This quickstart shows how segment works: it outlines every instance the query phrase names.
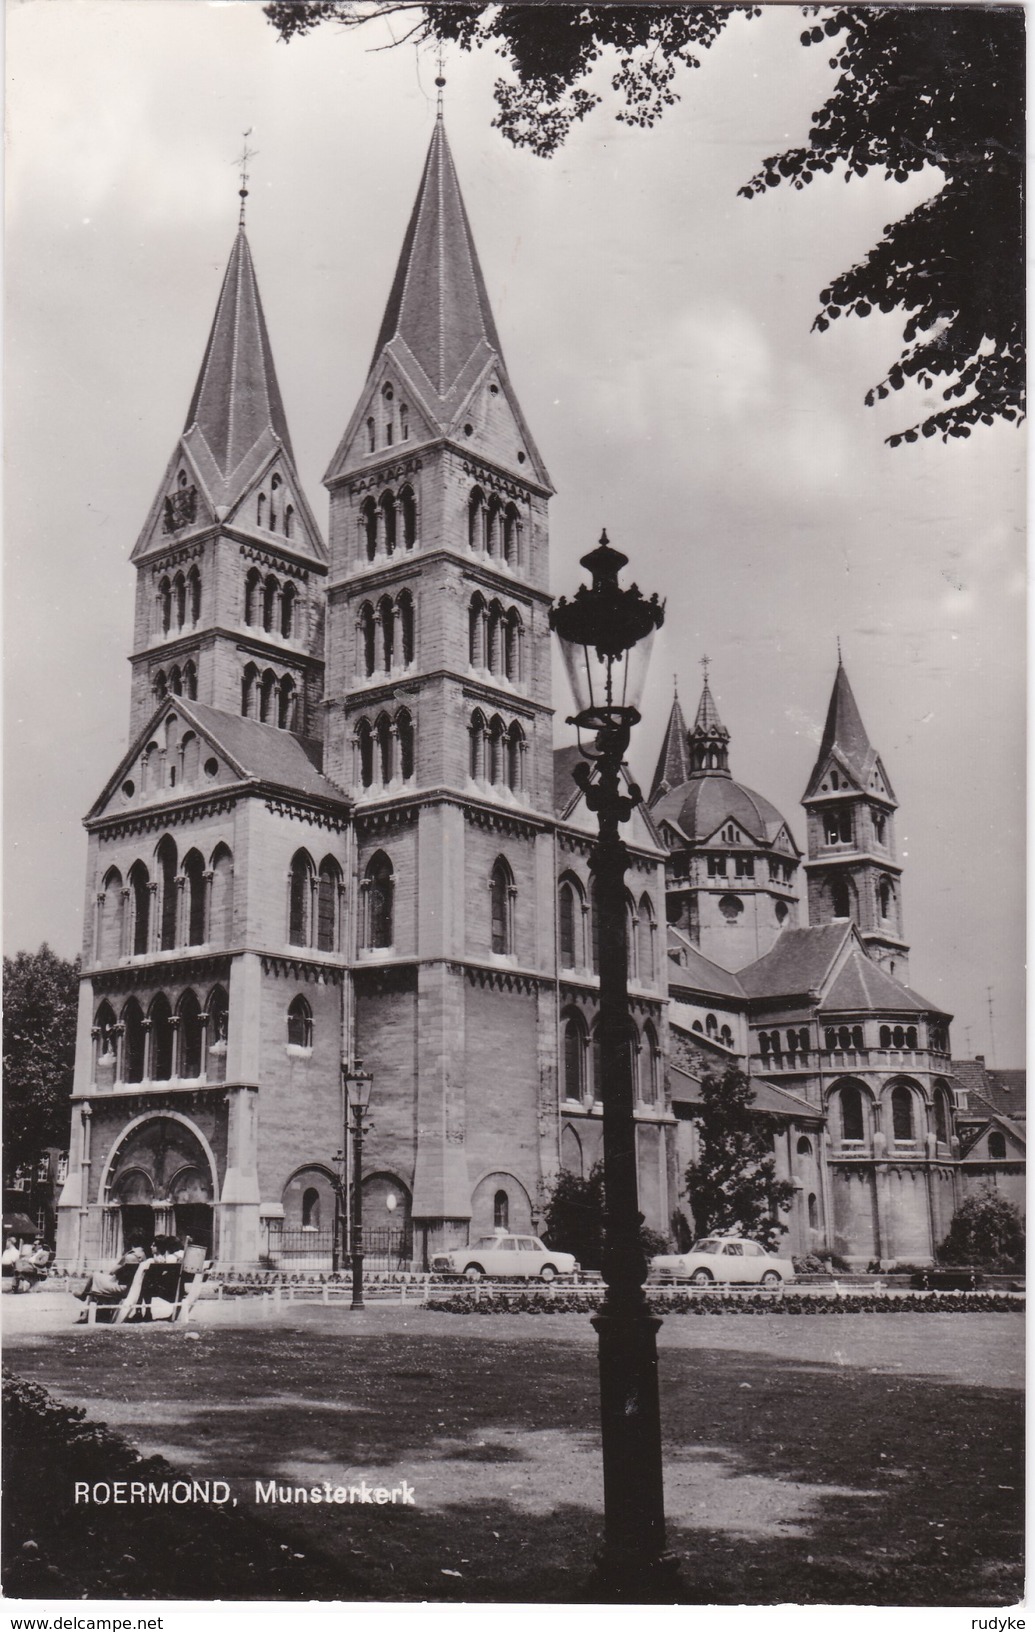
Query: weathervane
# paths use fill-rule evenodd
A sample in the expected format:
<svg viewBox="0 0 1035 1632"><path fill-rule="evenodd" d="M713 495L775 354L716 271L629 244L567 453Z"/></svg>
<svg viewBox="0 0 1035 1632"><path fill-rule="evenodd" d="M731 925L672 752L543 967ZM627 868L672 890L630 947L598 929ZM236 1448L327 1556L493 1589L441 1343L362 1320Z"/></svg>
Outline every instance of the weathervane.
<svg viewBox="0 0 1035 1632"><path fill-rule="evenodd" d="M700 665L702 668L704 679L704 683L707 687L709 676L709 668L712 661L708 655L703 655L700 661Z"/></svg>
<svg viewBox="0 0 1035 1632"><path fill-rule="evenodd" d="M249 178L247 167L249 160L257 155L257 150L251 150L247 144L247 138L253 133L250 127L243 135L242 152L234 162L239 167L240 175L240 184L239 195L241 200L239 220L239 225L242 229L245 224L245 202L248 196L248 189L247 185Z"/></svg>

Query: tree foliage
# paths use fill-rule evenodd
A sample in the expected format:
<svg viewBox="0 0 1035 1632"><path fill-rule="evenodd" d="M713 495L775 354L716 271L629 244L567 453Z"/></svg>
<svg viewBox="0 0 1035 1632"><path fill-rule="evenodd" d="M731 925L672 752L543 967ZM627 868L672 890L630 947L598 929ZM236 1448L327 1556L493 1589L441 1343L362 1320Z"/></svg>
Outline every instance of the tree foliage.
<svg viewBox="0 0 1035 1632"><path fill-rule="evenodd" d="M733 1064L720 1077L710 1074L701 1079L702 1106L698 1119L698 1160L687 1168L686 1182L698 1237L735 1230L773 1249L787 1228L778 1217L779 1210L789 1205L795 1192L791 1182L777 1178L772 1150L774 1120L755 1108L753 1088L748 1077Z"/></svg>
<svg viewBox="0 0 1035 1632"><path fill-rule="evenodd" d="M955 1212L947 1235L938 1254L944 1262L970 1265L1023 1267L1025 1244L1024 1224L1019 1209L989 1189L967 1198Z"/></svg>
<svg viewBox="0 0 1035 1632"><path fill-rule="evenodd" d="M813 116L808 145L771 156L740 191L750 198L788 181L798 189L837 170L848 181L875 169L897 183L930 166L945 178L937 195L888 226L870 252L823 291L815 327L822 331L841 315L901 310L906 316L904 353L865 397L869 405L910 383L941 394L942 405L887 439L892 446L924 436L966 437L974 424L1024 417L1023 175L1024 171L1024 18L1021 6L860 5L846 8L803 7L803 16L819 18L801 34L804 46L827 45L837 77L832 93ZM355 28L375 16L403 18L402 40L454 42L466 50L487 46L505 59L511 76L497 80L495 125L512 142L548 157L601 99L583 83L606 52L618 55L611 82L618 97L617 120L640 126L652 126L678 98L677 71L694 67L737 12L757 17L758 5L536 5L422 4L417 0L274 0L264 11L285 41L328 21Z"/></svg>
<svg viewBox="0 0 1035 1632"><path fill-rule="evenodd" d="M603 1162L597 1161L585 1177L562 1169L546 1189L543 1207L543 1235L554 1250L572 1252L583 1269L600 1270L603 1257L605 1196ZM669 1244L666 1237L641 1224L638 1241L646 1258L667 1251Z"/></svg>
<svg viewBox="0 0 1035 1632"><path fill-rule="evenodd" d="M45 942L36 953L21 952L4 960L3 997L3 1099L5 1130L4 1157L5 1175L36 1159L47 1146L65 1146L68 1136L69 1101L72 1091L80 962L60 959Z"/></svg>

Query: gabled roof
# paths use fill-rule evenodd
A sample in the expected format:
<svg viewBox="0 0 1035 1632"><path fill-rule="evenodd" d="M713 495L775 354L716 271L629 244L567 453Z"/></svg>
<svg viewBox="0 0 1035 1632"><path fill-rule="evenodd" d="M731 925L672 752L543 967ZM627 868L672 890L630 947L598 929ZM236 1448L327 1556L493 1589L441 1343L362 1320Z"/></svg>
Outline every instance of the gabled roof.
<svg viewBox="0 0 1035 1632"><path fill-rule="evenodd" d="M559 817L563 817L575 802L580 791L572 776L573 768L584 758L577 744L553 748L553 776L554 812Z"/></svg>
<svg viewBox="0 0 1035 1632"><path fill-rule="evenodd" d="M1026 1071L1022 1069L988 1069L983 1057L972 1060L952 1060L951 1072L958 1085L967 1091L969 1110L962 1115L979 1114L985 1109L1015 1121L1023 1121L1026 1117Z"/></svg>
<svg viewBox="0 0 1035 1632"><path fill-rule="evenodd" d="M748 998L791 996L820 991L848 937L853 933L851 924L844 922L820 926L783 930L772 948L761 958L738 972L739 980Z"/></svg>
<svg viewBox="0 0 1035 1632"><path fill-rule="evenodd" d="M690 765L687 741L687 728L677 693L672 706L652 783L648 802L651 806L665 793L684 784L690 775Z"/></svg>
<svg viewBox="0 0 1035 1632"><path fill-rule="evenodd" d="M375 347L365 390L324 478L329 483L344 473L374 376L385 362L398 374L434 435L460 435L465 407L494 370L527 452L528 464L521 475L552 491L550 479L527 426L506 371L498 334L442 118L438 117Z"/></svg>
<svg viewBox="0 0 1035 1632"><path fill-rule="evenodd" d="M293 461L290 438L248 242L243 225L238 232L228 263L204 357L184 428L185 434L197 427L224 478L237 469L266 431L273 431Z"/></svg>
<svg viewBox="0 0 1035 1632"><path fill-rule="evenodd" d="M801 1123L823 1124L823 1113L799 1097L763 1080L752 1078L751 1084L755 1109L766 1114ZM669 1067L672 1100L676 1102L693 1105L702 1103L700 1079L684 1067L674 1064Z"/></svg>
<svg viewBox="0 0 1035 1632"><path fill-rule="evenodd" d="M746 994L736 974L722 968L704 956L696 946L677 929L669 925L668 940L670 951L678 951L679 963L671 958L667 972L670 992L698 992L703 995L728 997L743 1003Z"/></svg>
<svg viewBox="0 0 1035 1632"><path fill-rule="evenodd" d="M1022 1152L1026 1152L1026 1129L1006 1116L993 1114L977 1125L968 1122L968 1129L963 1148L962 1159L967 1160L971 1158L976 1145L988 1131L999 1129L1005 1132L1020 1148ZM988 1161L989 1157L976 1157L977 1162Z"/></svg>
<svg viewBox="0 0 1035 1632"><path fill-rule="evenodd" d="M816 792L828 763L833 759L847 772L860 789L866 790L879 763L878 757L870 742L842 662L839 658L819 751L805 795L806 800ZM894 797L882 767L881 772L889 796Z"/></svg>
<svg viewBox="0 0 1035 1632"><path fill-rule="evenodd" d="M553 749L554 775L554 811L558 817L594 836L597 832L597 818L585 805L582 789L573 779L572 772L579 761L586 762L586 757L575 744ZM629 824L623 833L626 843L663 852L665 848L643 799L634 806ZM627 765L623 763L620 771L626 794L637 786ZM591 781L596 780L597 768L591 763Z"/></svg>
<svg viewBox="0 0 1035 1632"><path fill-rule="evenodd" d="M822 1000L821 1012L872 1011L943 1014L940 1008L913 992L896 980L865 954L861 948L855 947L849 954Z"/></svg>
<svg viewBox="0 0 1035 1632"><path fill-rule="evenodd" d="M170 695L163 699L118 766L88 814L87 822L101 817L113 792L123 781L167 715L174 712L184 718L225 762L233 777L241 781L272 785L291 793L349 806L347 796L320 771L321 745L272 726L237 716L182 697ZM190 789L157 792L154 803L158 804L190 795Z"/></svg>

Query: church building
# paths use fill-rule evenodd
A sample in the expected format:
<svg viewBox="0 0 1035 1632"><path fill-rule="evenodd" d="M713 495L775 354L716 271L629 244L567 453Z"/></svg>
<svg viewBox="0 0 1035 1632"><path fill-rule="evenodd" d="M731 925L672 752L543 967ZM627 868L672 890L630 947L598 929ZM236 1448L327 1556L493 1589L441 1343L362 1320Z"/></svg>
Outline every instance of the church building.
<svg viewBox="0 0 1035 1632"><path fill-rule="evenodd" d="M345 1137L342 1073L361 1059L374 1078L362 1200L369 1250L393 1264L427 1265L431 1253L500 1227L518 1233L539 1227L544 1189L562 1168L586 1175L600 1155L597 928L589 861L596 824L572 775L578 751L554 748L550 642L549 477L510 380L440 114L364 386L327 469L327 538L300 483L242 214L190 407L131 558L137 576L128 750L90 810L82 984L68 1173L59 1204L58 1262L84 1266L161 1232L203 1240L218 1265L329 1266ZM772 1116L779 1169L796 1184L787 1237L791 1251L835 1250L856 1261L930 1258L961 1192L947 1016L910 990L894 837L895 795L839 663L820 753L806 788L807 856L776 808L731 777L729 740L707 678L691 730L675 700L650 795L627 824L629 969L641 1211L655 1231L689 1237L694 1224L683 1173L694 1156L701 1076L739 1062L755 1079L757 1107Z"/></svg>

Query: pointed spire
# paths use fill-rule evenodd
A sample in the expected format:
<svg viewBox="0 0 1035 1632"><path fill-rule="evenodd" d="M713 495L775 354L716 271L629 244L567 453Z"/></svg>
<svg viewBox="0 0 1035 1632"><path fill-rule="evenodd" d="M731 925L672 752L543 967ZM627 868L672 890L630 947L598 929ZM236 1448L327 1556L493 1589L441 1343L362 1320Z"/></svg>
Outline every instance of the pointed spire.
<svg viewBox="0 0 1035 1632"><path fill-rule="evenodd" d="M688 738L688 744L691 772L719 773L729 775L728 750L730 735L720 718L710 687L708 676L709 657L702 658L704 680L694 724Z"/></svg>
<svg viewBox="0 0 1035 1632"><path fill-rule="evenodd" d="M680 702L676 691L651 787L648 805L652 805L667 792L684 784L689 779L690 767L687 740L688 733Z"/></svg>
<svg viewBox="0 0 1035 1632"><path fill-rule="evenodd" d="M869 774L875 757L841 659L839 646L839 661L829 705L816 768L820 770L832 751L837 750L863 784Z"/></svg>
<svg viewBox="0 0 1035 1632"><path fill-rule="evenodd" d="M204 357L186 421L185 435L199 431L224 482L244 463L260 441L272 447L274 438L281 443L293 461L291 444L247 237L242 226L238 232L226 271Z"/></svg>
<svg viewBox="0 0 1035 1632"><path fill-rule="evenodd" d="M404 240L402 252L374 352L372 368L389 341L403 341L439 399L447 398L476 353L489 348L501 357L500 345L443 122L439 117L435 125L418 194Z"/></svg>

